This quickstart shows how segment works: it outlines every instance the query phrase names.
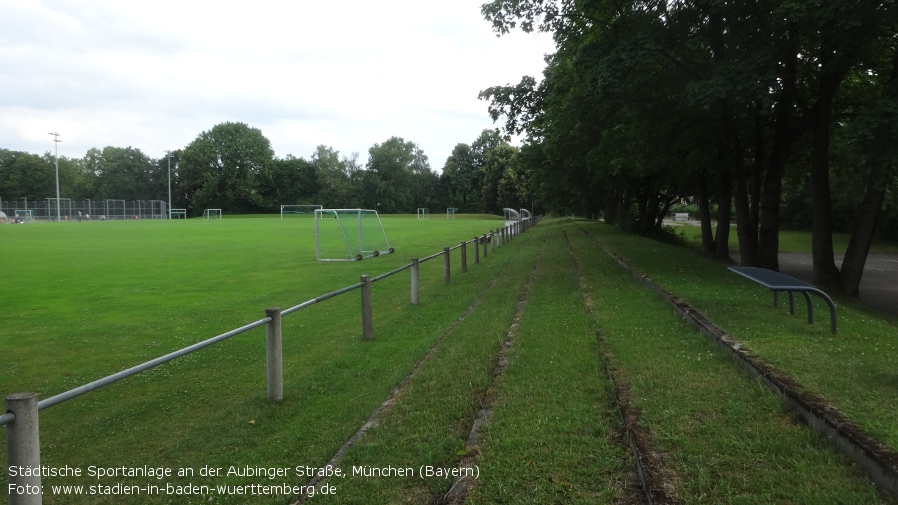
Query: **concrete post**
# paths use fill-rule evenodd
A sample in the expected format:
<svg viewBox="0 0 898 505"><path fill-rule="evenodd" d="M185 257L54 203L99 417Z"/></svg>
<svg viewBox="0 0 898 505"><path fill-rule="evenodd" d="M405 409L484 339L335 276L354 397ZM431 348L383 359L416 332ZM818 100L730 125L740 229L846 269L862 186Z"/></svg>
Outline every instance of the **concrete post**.
<svg viewBox="0 0 898 505"><path fill-rule="evenodd" d="M361 275L361 282L362 283L361 290L362 322L363 337L365 340L369 340L373 339L373 322L371 284L369 275Z"/></svg>
<svg viewBox="0 0 898 505"><path fill-rule="evenodd" d="M281 308L266 308L265 313L271 320L266 326L267 379L267 391L268 401L273 402L281 402L283 399L283 375L282 342Z"/></svg>
<svg viewBox="0 0 898 505"><path fill-rule="evenodd" d="M450 284L451 275L450 274L450 250L448 247L444 247L443 253L444 273L444 284Z"/></svg>
<svg viewBox="0 0 898 505"><path fill-rule="evenodd" d="M475 260L475 264L479 264L480 260L479 249L480 247L479 242L479 238L475 236L473 243L475 247L474 246Z"/></svg>
<svg viewBox="0 0 898 505"><path fill-rule="evenodd" d="M497 237L498 233L496 232L490 232L490 239L492 252L495 253L497 245Z"/></svg>
<svg viewBox="0 0 898 505"><path fill-rule="evenodd" d="M488 237L487 233L482 236L483 242L483 256L485 260L488 256L488 250L489 244Z"/></svg>
<svg viewBox="0 0 898 505"><path fill-rule="evenodd" d="M411 274L411 302L414 306L419 304L419 258L415 258L411 260L411 266L410 270Z"/></svg>
<svg viewBox="0 0 898 505"><path fill-rule="evenodd" d="M26 392L12 394L4 398L6 411L15 414L15 420L6 426L7 456L7 463L8 467L16 466L36 468L40 466L40 451L38 405L38 397L36 393ZM42 501L41 475L34 476L8 475L9 505L40 505Z"/></svg>
<svg viewBox="0 0 898 505"><path fill-rule="evenodd" d="M462 273L467 273L467 261L466 244L465 240L460 243L461 259L461 267Z"/></svg>

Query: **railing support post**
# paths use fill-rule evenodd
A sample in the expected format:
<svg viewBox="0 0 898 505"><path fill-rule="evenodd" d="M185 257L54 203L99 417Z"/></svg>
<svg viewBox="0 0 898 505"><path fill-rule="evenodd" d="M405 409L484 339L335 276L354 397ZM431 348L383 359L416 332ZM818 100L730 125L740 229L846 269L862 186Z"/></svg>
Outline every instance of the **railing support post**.
<svg viewBox="0 0 898 505"><path fill-rule="evenodd" d="M492 232L491 230L490 235L490 239L492 252L495 253L497 245L498 240L497 237L498 236L497 232Z"/></svg>
<svg viewBox="0 0 898 505"><path fill-rule="evenodd" d="M265 313L271 320L266 326L267 379L267 391L268 401L273 402L281 402L283 399L283 374L282 341L281 308L266 308Z"/></svg>
<svg viewBox="0 0 898 505"><path fill-rule="evenodd" d="M361 297L362 319L363 340L373 340L373 321L372 304L371 283L369 275L361 275Z"/></svg>
<svg viewBox="0 0 898 505"><path fill-rule="evenodd" d="M467 261L466 242L462 241L460 244L461 262L461 269L462 273L467 273Z"/></svg>
<svg viewBox="0 0 898 505"><path fill-rule="evenodd" d="M12 394L4 398L6 411L15 414L15 420L6 426L7 456L7 466L36 468L40 467L39 416L38 415L38 397L36 393L27 392ZM41 476L23 476L18 474L8 476L9 505L40 505L42 501Z"/></svg>
<svg viewBox="0 0 898 505"><path fill-rule="evenodd" d="M444 284L450 284L451 277L450 272L450 250L448 247L444 247L443 253L444 273Z"/></svg>
<svg viewBox="0 0 898 505"><path fill-rule="evenodd" d="M474 247L475 259L475 264L479 264L480 262L479 247L480 249L480 241L479 237L475 237L473 243Z"/></svg>
<svg viewBox="0 0 898 505"><path fill-rule="evenodd" d="M489 244L488 237L487 233L482 236L483 242L483 256L485 260L488 256L488 250Z"/></svg>
<svg viewBox="0 0 898 505"><path fill-rule="evenodd" d="M411 278L411 304L415 305L419 304L419 258L415 258L411 260L410 276Z"/></svg>

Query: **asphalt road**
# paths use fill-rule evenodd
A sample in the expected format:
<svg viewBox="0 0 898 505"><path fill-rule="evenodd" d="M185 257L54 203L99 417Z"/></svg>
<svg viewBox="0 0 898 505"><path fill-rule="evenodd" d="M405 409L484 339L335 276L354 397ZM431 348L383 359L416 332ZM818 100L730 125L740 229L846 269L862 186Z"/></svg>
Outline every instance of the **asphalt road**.
<svg viewBox="0 0 898 505"><path fill-rule="evenodd" d="M870 254L867 259L859 291L861 301L873 307L898 317L898 254L883 253L881 254ZM779 260L780 272L811 283L813 279L811 253L779 253ZM836 266L841 267L842 256L836 256Z"/></svg>

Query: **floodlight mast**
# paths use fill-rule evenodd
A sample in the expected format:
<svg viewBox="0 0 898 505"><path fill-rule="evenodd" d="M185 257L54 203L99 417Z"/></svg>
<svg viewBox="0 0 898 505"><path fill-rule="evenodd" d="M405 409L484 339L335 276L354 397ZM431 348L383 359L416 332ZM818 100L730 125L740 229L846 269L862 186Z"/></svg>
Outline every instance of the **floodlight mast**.
<svg viewBox="0 0 898 505"><path fill-rule="evenodd" d="M171 217L172 202L171 193L171 159L170 161L171 154L171 150L167 150L168 166L168 218L170 221Z"/></svg>
<svg viewBox="0 0 898 505"><path fill-rule="evenodd" d="M61 222L60 203L59 175L58 164L58 143L62 141L58 139L59 135L57 132L51 132L48 134L54 136L55 150L55 166L56 188L57 214L57 222Z"/></svg>

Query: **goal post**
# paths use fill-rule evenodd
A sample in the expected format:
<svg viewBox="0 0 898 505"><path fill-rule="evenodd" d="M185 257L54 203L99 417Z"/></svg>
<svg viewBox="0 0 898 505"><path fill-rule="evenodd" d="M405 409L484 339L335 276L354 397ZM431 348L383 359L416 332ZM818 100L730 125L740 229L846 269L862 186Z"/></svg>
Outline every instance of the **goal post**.
<svg viewBox="0 0 898 505"><path fill-rule="evenodd" d="M209 208L211 209L204 209L203 216L204 219L222 219L222 209Z"/></svg>
<svg viewBox="0 0 898 505"><path fill-rule="evenodd" d="M378 256L382 253L393 253L394 249L390 247L378 214L375 210L363 209L316 209L314 213L315 221L316 257L317 261L356 261L364 258Z"/></svg>
<svg viewBox="0 0 898 505"><path fill-rule="evenodd" d="M299 204L295 205L280 205L280 211L281 219L292 217L314 217L316 210L323 209L323 205Z"/></svg>
<svg viewBox="0 0 898 505"><path fill-rule="evenodd" d="M418 219L429 219L429 209L427 208L418 208L417 211L417 215Z"/></svg>
<svg viewBox="0 0 898 505"><path fill-rule="evenodd" d="M447 208L447 210L446 215L447 219L454 219L457 211L457 208Z"/></svg>

